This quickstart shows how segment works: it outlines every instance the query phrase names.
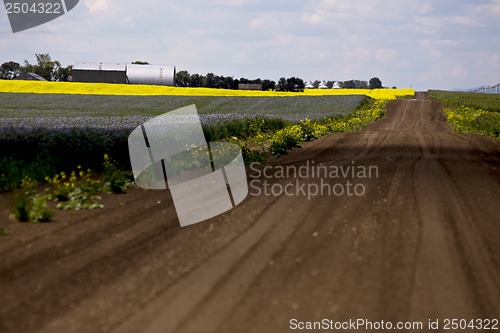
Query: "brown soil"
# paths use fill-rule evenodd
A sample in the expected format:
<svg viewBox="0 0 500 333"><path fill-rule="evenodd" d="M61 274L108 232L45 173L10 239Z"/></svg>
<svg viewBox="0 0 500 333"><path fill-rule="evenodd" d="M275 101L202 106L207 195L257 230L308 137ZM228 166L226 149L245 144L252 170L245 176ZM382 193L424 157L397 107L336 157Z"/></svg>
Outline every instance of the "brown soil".
<svg viewBox="0 0 500 333"><path fill-rule="evenodd" d="M0 332L90 332L167 332L290 332L289 321L293 318L303 321L330 319L336 321L364 318L374 321L423 321L451 318L500 318L500 144L479 136L455 134L448 126L436 102L431 101L422 93L412 100L400 100L390 104L388 116L358 133L328 135L287 155L268 162L269 166L325 165L330 166L377 166L378 179L323 179L328 186L349 181L365 185L366 194L362 196L321 195L308 199L302 195L288 196L250 196L235 209L211 220L181 229L171 199L167 191L146 191L135 189L124 195L108 195L103 199L106 209L81 212L57 212L54 223L37 225L14 223L5 217L12 195L0 196L0 226L8 229L10 236L0 237ZM270 183L284 185L294 179L273 179ZM320 179L302 179L301 184L319 183Z"/></svg>

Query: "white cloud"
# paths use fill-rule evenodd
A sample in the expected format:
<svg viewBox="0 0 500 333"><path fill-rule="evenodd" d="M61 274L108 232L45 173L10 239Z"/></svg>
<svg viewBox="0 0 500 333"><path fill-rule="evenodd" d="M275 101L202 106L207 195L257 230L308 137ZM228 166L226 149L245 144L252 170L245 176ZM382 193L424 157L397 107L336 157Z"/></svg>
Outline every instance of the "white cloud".
<svg viewBox="0 0 500 333"><path fill-rule="evenodd" d="M457 79L463 81L467 80L467 79L469 76L469 68L463 64L455 64L451 70L450 72L451 76L453 79Z"/></svg>
<svg viewBox="0 0 500 333"><path fill-rule="evenodd" d="M298 76L304 79L339 80L359 79L368 80L374 76L380 77L385 85L403 86L413 84L417 89L465 87L470 84L498 82L496 74L500 72L500 38L495 34L500 28L500 0L483 1L479 3L463 0L445 0L441 1L419 0L410 1L392 0L322 0L306 2L299 0L218 0L208 2L204 0L177 1L147 0L140 2L128 0L86 0L67 15L30 31L12 35L7 20L0 19L0 46L1 62L11 60L22 62L25 58L34 61L34 53L47 52L66 65L78 60L99 61L123 61L144 60L156 63L169 63L193 73L205 74L209 72L224 75L269 78L275 80L282 76Z"/></svg>
<svg viewBox="0 0 500 333"><path fill-rule="evenodd" d="M448 19L449 23L452 24L468 26L478 25L478 23L475 18L468 16L453 16Z"/></svg>
<svg viewBox="0 0 500 333"><path fill-rule="evenodd" d="M382 1L362 0L353 0L349 1L337 0L322 0L309 11L302 15L302 20L307 23L318 24L328 24L340 19L349 20L353 23L366 21L371 22L386 22L390 21L397 22L403 21L406 17L414 15L426 15L432 11L433 7L431 3L426 1L411 1L389 0Z"/></svg>
<svg viewBox="0 0 500 333"><path fill-rule="evenodd" d="M301 21L306 23L315 25L319 25L323 24L326 20L326 18L324 14L320 11L315 11L317 12L309 13L304 13L301 17Z"/></svg>
<svg viewBox="0 0 500 333"><path fill-rule="evenodd" d="M251 19L250 25L249 25L252 30L256 30L261 29L265 31L270 31L268 30L276 27L280 25L279 24L278 19L274 16L268 13L263 15L262 15L252 20Z"/></svg>
<svg viewBox="0 0 500 333"><path fill-rule="evenodd" d="M479 13L493 15L491 14L496 15L500 14L500 0L491 0L489 3L485 4L480 4L476 6L475 5L474 12Z"/></svg>
<svg viewBox="0 0 500 333"><path fill-rule="evenodd" d="M8 41L6 39L2 38L0 40L0 50L4 50L3 49L8 47Z"/></svg>
<svg viewBox="0 0 500 333"><path fill-rule="evenodd" d="M392 64L399 59L399 54L398 50L391 48L382 48L375 51L375 57L378 62Z"/></svg>
<svg viewBox="0 0 500 333"><path fill-rule="evenodd" d="M85 3L86 7L88 8L91 13L103 11L107 10L109 7L109 0L87 0Z"/></svg>

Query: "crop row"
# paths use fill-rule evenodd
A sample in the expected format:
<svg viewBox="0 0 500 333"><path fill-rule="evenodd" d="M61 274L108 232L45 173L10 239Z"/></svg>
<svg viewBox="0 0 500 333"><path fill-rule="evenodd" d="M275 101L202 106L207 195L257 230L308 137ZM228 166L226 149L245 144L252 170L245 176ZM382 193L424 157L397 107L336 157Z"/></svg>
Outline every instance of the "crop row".
<svg viewBox="0 0 500 333"><path fill-rule="evenodd" d="M485 135L497 140L500 140L500 112L492 112L466 106L460 106L458 107L446 107L443 111L447 116L447 120L453 127L455 131L462 133L472 133Z"/></svg>
<svg viewBox="0 0 500 333"><path fill-rule="evenodd" d="M133 96L209 96L213 97L222 96L251 96L255 97L272 96L317 96L364 95L376 99L394 99L400 96L413 95L415 90L411 89L307 89L301 93L288 92L266 91L233 90L225 89L201 88L168 87L164 86L138 85L114 84L92 83L60 82L44 82L0 80L0 92L11 93L63 94L106 95Z"/></svg>
<svg viewBox="0 0 500 333"><path fill-rule="evenodd" d="M442 91L430 90L429 93L430 97L440 100L445 106L450 107L469 107L486 111L493 112L500 112L500 94L488 94L480 93L460 92L456 92Z"/></svg>
<svg viewBox="0 0 500 333"><path fill-rule="evenodd" d="M439 100L444 106L443 111L447 117L448 121L455 131L462 133L472 133L484 135L500 141L500 95L477 93L440 91L430 91L429 93L430 97Z"/></svg>
<svg viewBox="0 0 500 333"><path fill-rule="evenodd" d="M356 109L366 97L362 95L327 96L263 97L218 97L196 96L125 96L71 95L17 94L0 93L0 121L7 118L80 117L104 117L143 116L153 117L175 109L194 104L197 108L202 117L211 118L224 117L229 114L235 115L230 117L278 117L292 121L297 121L306 117L319 119L328 116L346 113Z"/></svg>

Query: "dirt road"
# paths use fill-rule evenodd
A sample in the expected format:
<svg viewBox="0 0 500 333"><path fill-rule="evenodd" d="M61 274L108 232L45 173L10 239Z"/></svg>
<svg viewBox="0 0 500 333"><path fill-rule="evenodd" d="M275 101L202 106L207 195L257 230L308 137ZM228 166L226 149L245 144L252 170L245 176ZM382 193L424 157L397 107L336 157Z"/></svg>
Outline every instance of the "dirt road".
<svg viewBox="0 0 500 333"><path fill-rule="evenodd" d="M478 136L454 134L448 126L436 102L429 101L423 93L413 100L400 100L391 104L386 118L370 125L361 133L328 135L266 165L269 180L258 170L248 170L249 179L254 181L250 196L237 208L209 221L180 229L168 192L134 190L125 195L104 197L106 210L58 214L55 223L44 225L8 224L12 235L0 238L0 332L114 332L118 333L257 332L290 332L290 319L303 321L364 319L389 322L441 320L441 331L444 319L500 318L500 144ZM325 167L330 171L350 167L357 171L336 177L330 173L321 177L279 177L280 166L288 166L290 171L305 166L310 171ZM256 195L257 189L263 190L266 179L276 192L290 183L290 191L313 184L332 191L307 198L301 190L293 195ZM348 196L345 183L357 184L357 194ZM377 172L362 174L370 167Z"/></svg>

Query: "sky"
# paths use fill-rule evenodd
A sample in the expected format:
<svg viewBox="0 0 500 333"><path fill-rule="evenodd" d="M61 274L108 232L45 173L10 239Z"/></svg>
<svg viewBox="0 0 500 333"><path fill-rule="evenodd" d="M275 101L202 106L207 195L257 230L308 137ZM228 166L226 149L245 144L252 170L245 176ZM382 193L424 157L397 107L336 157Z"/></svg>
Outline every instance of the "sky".
<svg viewBox="0 0 500 333"><path fill-rule="evenodd" d="M78 61L124 63L140 60L155 64L175 65L177 69L200 74L212 73L226 76L277 80L281 77L299 77L305 80L368 80L373 77L380 77L384 86L412 87L418 90L437 89L465 89L500 83L500 0L298 0L186 0L182 1L162 0L80 0L79 4L64 16L43 25L18 33L12 33L5 9L0 11L0 61L36 62L35 53L49 53L53 60L58 60L65 66Z"/></svg>

